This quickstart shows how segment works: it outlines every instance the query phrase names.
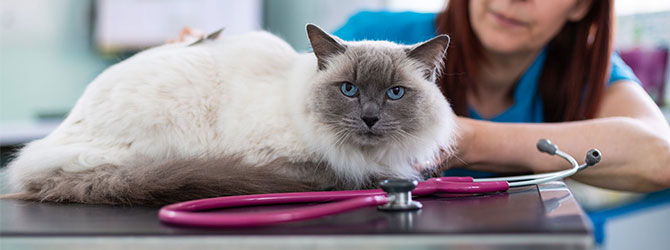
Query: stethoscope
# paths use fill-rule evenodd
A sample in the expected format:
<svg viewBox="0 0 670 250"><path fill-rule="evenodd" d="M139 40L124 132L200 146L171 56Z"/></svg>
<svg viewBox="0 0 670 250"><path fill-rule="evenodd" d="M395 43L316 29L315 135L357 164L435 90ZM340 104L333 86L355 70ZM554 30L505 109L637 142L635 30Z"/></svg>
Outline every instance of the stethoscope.
<svg viewBox="0 0 670 250"><path fill-rule="evenodd" d="M162 207L159 212L160 221L174 225L204 227L246 227L267 225L311 219L345 212L363 207L376 206L383 211L404 211L421 209L422 203L412 200L412 196L424 196L431 195L439 197L448 197L506 191L512 187L540 184L565 178L596 164L601 160L601 153L596 149L589 150L584 164L580 165L572 156L560 150L547 139L540 139L537 144L538 150L552 155L557 155L568 161L572 165L570 169L548 173L518 176L491 178L453 177L443 177L431 178L421 182L406 180L386 180L380 183L381 189L367 190L281 193L246 195L202 199L177 203ZM273 211L239 213L225 212L198 212L208 210L225 208L312 202L329 202L323 204Z"/></svg>

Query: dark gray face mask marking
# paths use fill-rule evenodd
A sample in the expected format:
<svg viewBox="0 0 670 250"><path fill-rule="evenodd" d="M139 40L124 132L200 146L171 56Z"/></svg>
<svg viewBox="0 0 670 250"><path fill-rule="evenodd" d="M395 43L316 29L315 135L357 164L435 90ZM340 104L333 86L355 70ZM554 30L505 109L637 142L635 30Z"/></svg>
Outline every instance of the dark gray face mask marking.
<svg viewBox="0 0 670 250"><path fill-rule="evenodd" d="M410 46L403 46L386 42L345 42L336 37L330 35L313 25L307 25L307 31L319 67L318 80L312 92L310 103L323 124L329 127L337 137L339 143L366 146L384 145L388 143L402 143L404 138L411 137L429 127L434 108L427 104L426 97L432 95L431 91L439 91L434 87L435 75L440 69L450 38L445 35L438 36L426 42Z"/></svg>

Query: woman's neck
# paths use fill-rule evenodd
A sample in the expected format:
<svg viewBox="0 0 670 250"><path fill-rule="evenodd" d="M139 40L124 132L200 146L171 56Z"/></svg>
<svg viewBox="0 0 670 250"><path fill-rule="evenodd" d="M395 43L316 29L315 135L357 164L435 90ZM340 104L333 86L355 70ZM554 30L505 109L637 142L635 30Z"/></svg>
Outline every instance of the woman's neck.
<svg viewBox="0 0 670 250"><path fill-rule="evenodd" d="M467 93L468 103L480 115L484 118L491 118L501 113L510 107L514 102L513 96L514 88L524 72L528 69L540 52L540 51L523 52L512 54L503 54L487 51L484 53L488 63L482 64L480 74L478 78L477 91L470 91Z"/></svg>

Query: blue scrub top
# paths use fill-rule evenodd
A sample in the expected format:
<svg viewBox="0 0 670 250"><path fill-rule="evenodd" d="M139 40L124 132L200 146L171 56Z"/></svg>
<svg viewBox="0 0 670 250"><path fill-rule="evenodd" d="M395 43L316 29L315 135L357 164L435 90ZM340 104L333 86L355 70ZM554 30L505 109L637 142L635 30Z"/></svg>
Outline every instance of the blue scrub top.
<svg viewBox="0 0 670 250"><path fill-rule="evenodd" d="M405 44L413 44L427 40L436 35L435 22L436 13L391 12L360 12L350 18L346 24L334 33L344 40L387 40ZM521 77L514 92L514 103L510 108L498 115L488 120L499 122L543 122L543 104L538 89L538 80L546 57L544 49ZM589 215L593 222L596 242L602 243L604 239L604 226L608 218L621 216L661 204L669 203L670 189L651 194L640 201L614 208L610 208L603 211L590 211ZM633 72L615 52L611 57L611 63L610 74L607 86L620 80L630 80L641 84ZM491 173L461 169L450 169L443 173L447 176L471 176L477 178L495 176ZM469 116L476 119L483 119L475 110L470 109Z"/></svg>
<svg viewBox="0 0 670 250"><path fill-rule="evenodd" d="M344 40L386 40L404 44L415 44L429 39L436 36L435 20L436 13L396 12L380 11L380 12L365 11L356 14L349 19L344 26L333 33ZM511 107L494 117L486 120L498 122L522 122L537 123L544 122L543 103L538 88L538 80L543 67L547 52L543 50L522 76L519 81L514 91L514 101ZM640 83L632 71L617 54L613 53L611 57L610 77L607 84L608 86L619 80L630 80ZM470 108L469 113L469 118L484 120L474 109Z"/></svg>

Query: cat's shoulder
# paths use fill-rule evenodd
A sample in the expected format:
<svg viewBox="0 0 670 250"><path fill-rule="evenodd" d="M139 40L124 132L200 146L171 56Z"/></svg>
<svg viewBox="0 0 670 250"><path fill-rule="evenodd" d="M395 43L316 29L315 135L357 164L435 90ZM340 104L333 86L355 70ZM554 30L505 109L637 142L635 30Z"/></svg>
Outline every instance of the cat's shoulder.
<svg viewBox="0 0 670 250"><path fill-rule="evenodd" d="M287 42L282 38L277 35L267 31L259 30L261 31L255 31L244 33L243 34L226 36L225 34L222 34L223 37L220 38L215 41L218 45L225 46L231 46L235 47L239 46L248 47L253 47L256 49L260 49L265 48L273 50L278 50L294 51L293 47Z"/></svg>

